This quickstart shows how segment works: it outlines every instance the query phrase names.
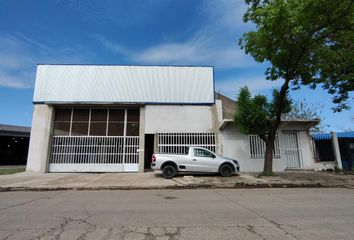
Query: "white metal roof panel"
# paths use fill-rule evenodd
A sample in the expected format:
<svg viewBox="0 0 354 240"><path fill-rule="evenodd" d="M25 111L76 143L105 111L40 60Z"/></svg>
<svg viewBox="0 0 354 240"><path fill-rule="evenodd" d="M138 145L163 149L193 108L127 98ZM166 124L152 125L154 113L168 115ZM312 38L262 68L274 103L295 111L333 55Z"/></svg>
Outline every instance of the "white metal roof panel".
<svg viewBox="0 0 354 240"><path fill-rule="evenodd" d="M129 66L107 65L38 65L36 79L33 103L43 102L48 103L141 103L152 104L210 104L214 103L214 90L213 67L164 66Z"/></svg>

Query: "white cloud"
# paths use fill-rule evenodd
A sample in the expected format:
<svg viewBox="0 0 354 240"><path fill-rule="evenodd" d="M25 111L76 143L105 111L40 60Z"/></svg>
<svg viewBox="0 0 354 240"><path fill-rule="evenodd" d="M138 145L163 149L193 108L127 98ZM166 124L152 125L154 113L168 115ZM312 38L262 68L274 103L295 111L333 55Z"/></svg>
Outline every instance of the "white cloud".
<svg viewBox="0 0 354 240"><path fill-rule="evenodd" d="M41 63L80 63L82 60L87 58L87 53L79 47L67 48L60 48L60 49L48 46L44 44L19 33L13 34L5 34L0 32L0 87L17 88L29 88L33 87L35 76L36 64ZM85 52L84 54L80 54L80 52Z"/></svg>
<svg viewBox="0 0 354 240"><path fill-rule="evenodd" d="M26 81L26 79L33 78L32 74L28 73L21 73L21 76L12 75L8 73L3 71L0 68L0 87L19 88L30 88L31 86L30 82L28 81Z"/></svg>
<svg viewBox="0 0 354 240"><path fill-rule="evenodd" d="M102 45L111 51L118 54L129 55L133 53L129 50L123 46L113 42L107 39L101 35L97 34L92 34L92 38L93 37L99 41Z"/></svg>
<svg viewBox="0 0 354 240"><path fill-rule="evenodd" d="M207 41L200 40L198 41L189 41L182 43L170 43L162 44L148 48L142 51L135 53L129 56L136 62L151 64L184 64L207 65L213 65L219 68L226 68L243 67L251 65L252 63L251 59L247 56L235 46L213 46L213 44Z"/></svg>
<svg viewBox="0 0 354 240"><path fill-rule="evenodd" d="M183 64L206 65L213 65L220 69L251 66L256 63L240 49L238 45L238 39L242 33L251 28L251 26L242 22L242 17L246 7L243 1L239 0L216 1L212 0L203 6L200 13L206 20L200 24L200 29L193 35L184 41L174 41L164 42L142 49L135 50L127 49L118 43L111 41L103 36L97 35L93 36L98 40L109 50L118 54L125 56L130 60L138 63L149 64Z"/></svg>
<svg viewBox="0 0 354 240"><path fill-rule="evenodd" d="M232 98L233 100L241 87L247 86L252 94L257 94L261 93L263 94L274 88L278 88L280 87L282 83L279 79L279 81L274 81L266 80L264 76L249 76L242 78L238 77L225 79L220 80L215 83L215 90L226 96Z"/></svg>
<svg viewBox="0 0 354 240"><path fill-rule="evenodd" d="M27 74L27 70L23 70L31 60L27 55L23 42L16 37L15 36L6 34L7 35L0 35L0 47L1 45L0 54L1 55L0 62L0 87L22 88L26 88L30 87L29 81L25 79Z"/></svg>

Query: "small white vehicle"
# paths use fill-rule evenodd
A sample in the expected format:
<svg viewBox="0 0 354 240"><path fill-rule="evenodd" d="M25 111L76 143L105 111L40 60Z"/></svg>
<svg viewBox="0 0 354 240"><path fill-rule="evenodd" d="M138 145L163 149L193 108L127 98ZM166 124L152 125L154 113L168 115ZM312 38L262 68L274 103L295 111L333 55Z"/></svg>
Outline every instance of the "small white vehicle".
<svg viewBox="0 0 354 240"><path fill-rule="evenodd" d="M236 160L219 156L212 152L207 149L199 147L189 147L188 154L153 154L152 158L151 167L154 170L162 170L163 177L167 179L173 178L177 173L182 172L188 172L211 173L220 173L221 176L225 177L229 177L234 173L239 171L240 167L238 161Z"/></svg>

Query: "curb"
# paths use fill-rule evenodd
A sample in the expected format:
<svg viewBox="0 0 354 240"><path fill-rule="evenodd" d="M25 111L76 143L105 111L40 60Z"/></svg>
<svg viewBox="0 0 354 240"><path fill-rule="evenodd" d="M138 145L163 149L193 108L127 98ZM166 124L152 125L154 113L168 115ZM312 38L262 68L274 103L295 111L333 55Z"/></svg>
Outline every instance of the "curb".
<svg viewBox="0 0 354 240"><path fill-rule="evenodd" d="M311 183L246 183L237 183L233 185L217 184L188 184L184 185L162 186L150 186L146 187L132 186L113 186L91 187L0 187L0 192L30 191L86 191L109 190L156 190L173 189L177 190L190 189L246 189L269 188L343 188L354 189L354 186L349 185L337 184Z"/></svg>

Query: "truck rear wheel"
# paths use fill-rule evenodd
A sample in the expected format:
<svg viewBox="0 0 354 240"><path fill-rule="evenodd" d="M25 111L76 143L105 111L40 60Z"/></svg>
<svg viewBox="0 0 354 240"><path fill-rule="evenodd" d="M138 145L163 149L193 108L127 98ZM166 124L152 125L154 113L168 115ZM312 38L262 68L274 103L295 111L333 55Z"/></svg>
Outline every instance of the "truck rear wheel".
<svg viewBox="0 0 354 240"><path fill-rule="evenodd" d="M169 179L173 178L176 174L177 173L177 169L173 166L172 165L169 165L165 166L162 170L162 174L165 179Z"/></svg>

